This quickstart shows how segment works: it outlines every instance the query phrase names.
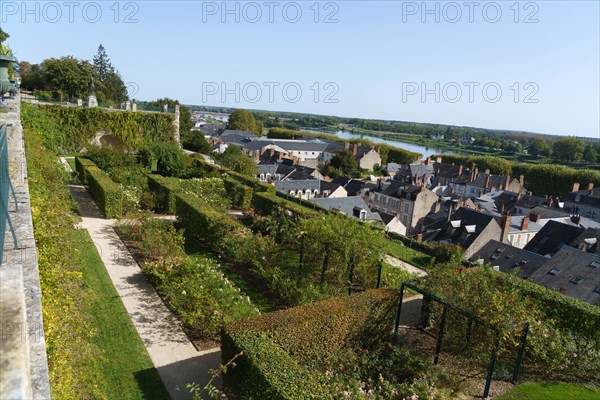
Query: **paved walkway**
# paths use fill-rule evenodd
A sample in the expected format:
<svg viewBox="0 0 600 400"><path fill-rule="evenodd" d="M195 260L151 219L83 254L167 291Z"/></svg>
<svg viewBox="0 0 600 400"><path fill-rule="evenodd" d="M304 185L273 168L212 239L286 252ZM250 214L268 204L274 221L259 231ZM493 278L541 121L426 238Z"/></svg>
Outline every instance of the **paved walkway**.
<svg viewBox="0 0 600 400"><path fill-rule="evenodd" d="M196 382L203 387L210 378L208 371L212 368L217 368L220 362L220 349L216 348L199 352L188 339L176 318L163 302L154 289L146 280L138 265L113 229L114 220L106 220L91 197L82 185L77 181L69 186L72 197L78 204L82 219L80 227L88 230L93 241L116 289L119 294L132 321L172 399L192 399L186 387L187 383Z"/></svg>

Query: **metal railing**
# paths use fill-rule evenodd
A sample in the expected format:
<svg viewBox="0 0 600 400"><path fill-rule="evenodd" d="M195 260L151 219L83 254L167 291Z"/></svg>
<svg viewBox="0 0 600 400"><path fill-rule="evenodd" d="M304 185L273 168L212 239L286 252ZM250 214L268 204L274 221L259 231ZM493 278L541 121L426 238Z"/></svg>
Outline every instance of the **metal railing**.
<svg viewBox="0 0 600 400"><path fill-rule="evenodd" d="M8 210L9 206L9 188L12 193L16 211L18 211L18 205L14 189L10 180L7 137L7 127L5 123L0 126L0 266L2 265L7 223L11 231L14 243L14 247L18 249L18 243L15 231L11 221L10 215Z"/></svg>

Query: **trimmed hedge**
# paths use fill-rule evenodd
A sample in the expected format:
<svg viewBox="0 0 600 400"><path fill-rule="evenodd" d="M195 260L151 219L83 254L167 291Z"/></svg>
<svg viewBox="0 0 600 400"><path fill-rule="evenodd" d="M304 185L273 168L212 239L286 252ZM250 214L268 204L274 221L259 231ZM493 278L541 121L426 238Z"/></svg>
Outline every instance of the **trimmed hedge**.
<svg viewBox="0 0 600 400"><path fill-rule="evenodd" d="M87 187L91 195L107 218L115 218L123 215L123 191L121 186L112 181L110 177L90 160L84 160L76 156L76 168L79 174L81 180Z"/></svg>
<svg viewBox="0 0 600 400"><path fill-rule="evenodd" d="M261 214L270 215L275 208L279 207L289 211L301 218L312 218L321 216L320 212L305 207L291 202L280 197L272 193L255 192L252 199L252 207L259 211Z"/></svg>
<svg viewBox="0 0 600 400"><path fill-rule="evenodd" d="M242 232L245 228L242 224L228 215L220 212L211 207L197 197L192 195L184 194L176 194L176 215L186 228L186 234L190 237L197 240L208 243L211 247L216 249L223 245L225 240L238 232Z"/></svg>
<svg viewBox="0 0 600 400"><path fill-rule="evenodd" d="M177 184L173 183L171 179L158 175L149 175L147 177L149 189L156 194L157 205L162 209L174 215L176 211L176 196L180 190Z"/></svg>
<svg viewBox="0 0 600 400"><path fill-rule="evenodd" d="M231 202L232 206L241 209L248 209L251 205L253 194L253 189L250 187L242 184L232 178L226 177L223 181L227 192L227 196Z"/></svg>
<svg viewBox="0 0 600 400"><path fill-rule="evenodd" d="M397 291L386 289L376 289L345 297L341 297L267 314L256 318L232 323L225 328L222 334L222 357L225 362L241 351L245 354L237 360L237 366L223 376L226 393L233 399L331 399L332 395L320 375L308 372L310 368L327 362L341 350L353 347L364 340L372 341L391 332L399 295Z"/></svg>

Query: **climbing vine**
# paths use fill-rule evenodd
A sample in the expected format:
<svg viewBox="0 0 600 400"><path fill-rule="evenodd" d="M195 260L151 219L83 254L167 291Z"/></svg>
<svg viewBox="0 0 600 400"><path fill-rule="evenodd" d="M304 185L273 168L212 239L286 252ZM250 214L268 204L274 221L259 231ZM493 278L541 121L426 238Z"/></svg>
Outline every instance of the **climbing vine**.
<svg viewBox="0 0 600 400"><path fill-rule="evenodd" d="M159 142L161 143L174 141L174 114L113 111L97 108L81 108L52 105L34 105L23 103L22 110L24 117L31 115L36 124L43 128L44 141L48 148L55 148L65 152L79 151L89 145L100 132L118 137L126 150L136 150L151 144Z"/></svg>

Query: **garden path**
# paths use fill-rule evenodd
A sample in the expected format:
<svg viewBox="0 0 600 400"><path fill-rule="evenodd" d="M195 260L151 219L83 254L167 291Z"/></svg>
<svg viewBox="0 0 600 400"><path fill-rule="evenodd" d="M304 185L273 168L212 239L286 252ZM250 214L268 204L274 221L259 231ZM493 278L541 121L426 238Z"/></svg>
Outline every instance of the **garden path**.
<svg viewBox="0 0 600 400"><path fill-rule="evenodd" d="M142 273L138 265L113 228L115 220L106 219L82 184L76 179L69 186L73 199L77 202L82 220L79 224L80 228L87 229L118 293L172 400L191 399L191 395L186 387L187 383L197 382L203 388L210 378L208 369L217 368L220 362L220 351L219 347L203 351L197 351L184 332L175 316L166 306ZM67 171L71 169L64 158L60 160L67 166Z"/></svg>

